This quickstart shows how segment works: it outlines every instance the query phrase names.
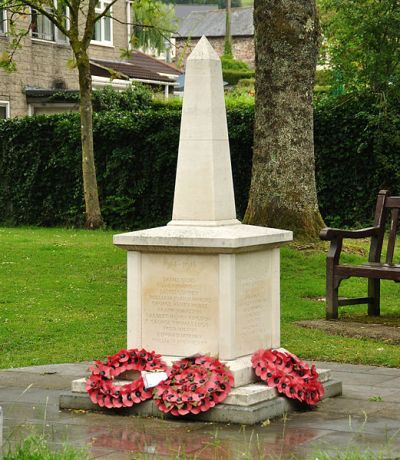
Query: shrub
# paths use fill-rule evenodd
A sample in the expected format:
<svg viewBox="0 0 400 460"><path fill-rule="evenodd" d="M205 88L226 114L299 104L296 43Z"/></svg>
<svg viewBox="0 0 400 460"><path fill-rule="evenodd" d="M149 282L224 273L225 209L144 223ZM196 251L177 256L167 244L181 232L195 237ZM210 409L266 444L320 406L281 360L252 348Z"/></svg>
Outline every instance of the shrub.
<svg viewBox="0 0 400 460"><path fill-rule="evenodd" d="M238 60L231 56L227 55L223 55L221 58L222 69L225 70L238 70L245 71L250 70L250 68L247 63L241 60Z"/></svg>
<svg viewBox="0 0 400 460"><path fill-rule="evenodd" d="M95 112L115 110L124 111L133 111L145 108L150 107L152 100L153 93L149 88L141 84L136 83L123 91L117 91L110 86L107 86L102 89L93 91L92 101L93 105L93 109Z"/></svg>
<svg viewBox="0 0 400 460"><path fill-rule="evenodd" d="M254 88L255 82L255 78L246 78L238 81L238 86L243 87L249 88L248 87Z"/></svg>
<svg viewBox="0 0 400 460"><path fill-rule="evenodd" d="M251 70L247 63L229 56L223 55L221 59L223 74L224 81L228 82L231 85L236 85L239 80L245 79L249 79L254 78L255 74L254 70Z"/></svg>
<svg viewBox="0 0 400 460"><path fill-rule="evenodd" d="M118 91L110 86L105 86L104 88L94 90L92 94L92 99L93 109L95 112L115 110L126 111L134 111L143 108L150 107L152 102L153 94L152 90L147 86L140 83L135 83L122 91ZM55 93L49 97L49 101L58 102L74 102L79 103L80 98L79 91L74 91L60 91Z"/></svg>
<svg viewBox="0 0 400 460"><path fill-rule="evenodd" d="M327 86L331 85L334 78L331 69L327 69L323 69L317 70L316 75L316 85L321 86Z"/></svg>
<svg viewBox="0 0 400 460"><path fill-rule="evenodd" d="M235 85L240 81L238 80L246 79L250 79L255 77L255 71L251 70L236 70L226 69L228 70L223 70L223 77L224 81L225 81L231 85Z"/></svg>

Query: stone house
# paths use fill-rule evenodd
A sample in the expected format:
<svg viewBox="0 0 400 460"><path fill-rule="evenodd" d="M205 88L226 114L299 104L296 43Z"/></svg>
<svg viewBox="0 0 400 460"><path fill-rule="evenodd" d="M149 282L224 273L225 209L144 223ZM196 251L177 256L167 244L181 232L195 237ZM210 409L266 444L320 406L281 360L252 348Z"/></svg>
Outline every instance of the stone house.
<svg viewBox="0 0 400 460"><path fill-rule="evenodd" d="M181 23L178 32L174 35L176 46L176 62L185 62L187 57L200 39L204 34L220 56L223 55L226 26L226 9L214 9L205 11L194 11L184 18ZM253 68L255 64L254 30L253 15L253 7L244 7L242 8L232 8L231 20L232 50L235 58L245 61Z"/></svg>
<svg viewBox="0 0 400 460"><path fill-rule="evenodd" d="M31 20L31 30L21 43L22 47L14 55L17 71L10 73L0 70L0 118L37 114L43 113L48 114L63 111L77 111L77 104L67 99L55 101L52 96L56 93L77 91L79 87L77 70L68 65L72 58L72 52L66 38L48 19L32 10L32 14L24 19L27 29ZM142 56L143 53L134 52L129 62L120 60L121 49L127 49L129 40L130 2L125 0L117 0L112 7L112 15L115 20L105 16L97 23L94 36L89 49L91 61L93 87L97 88L111 84L114 88L122 89L131 84L133 80L163 88L167 94L174 85L174 81L180 73L170 65L159 62L150 57ZM10 39L7 33L9 26L9 19L7 10L0 10L0 55L6 50ZM108 0L99 0L97 7L99 12L106 7ZM111 74L118 77L110 80Z"/></svg>

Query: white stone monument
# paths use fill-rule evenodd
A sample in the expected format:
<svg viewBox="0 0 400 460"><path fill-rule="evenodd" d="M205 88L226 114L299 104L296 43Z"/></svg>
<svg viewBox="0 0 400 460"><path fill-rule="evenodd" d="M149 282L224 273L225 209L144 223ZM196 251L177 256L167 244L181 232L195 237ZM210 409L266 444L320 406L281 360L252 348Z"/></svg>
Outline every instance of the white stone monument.
<svg viewBox="0 0 400 460"><path fill-rule="evenodd" d="M188 58L172 222L166 226L114 236L114 244L128 251L128 348L142 347L163 354L167 361L198 353L208 353L226 361L234 375L236 385L224 402L207 412L193 416L195 420L252 424L284 414L296 407L286 398L279 397L276 390L261 383L250 383L257 378L251 367L250 357L258 348L280 347L280 286L279 245L292 239L291 232L261 227L242 225L236 219L221 67L220 60L204 36ZM99 409L90 400L86 392L86 378L72 381L72 392L60 395L60 409ZM342 384L330 378L330 370L319 370L320 381L324 383L326 397L341 394ZM162 415L151 400L130 408L130 413L146 416L158 416ZM113 383L121 385L128 383L131 376L126 375L124 380Z"/></svg>
<svg viewBox="0 0 400 460"><path fill-rule="evenodd" d="M258 348L280 347L280 244L292 240L292 232L262 227L243 225L237 220L235 206L221 65L220 59L206 38L202 37L187 61L173 212L172 220L167 226L113 236L114 244L128 251L128 319L127 348L143 347L163 354L169 361L198 353L211 354L227 362L234 374L236 387L252 382L250 357Z"/></svg>

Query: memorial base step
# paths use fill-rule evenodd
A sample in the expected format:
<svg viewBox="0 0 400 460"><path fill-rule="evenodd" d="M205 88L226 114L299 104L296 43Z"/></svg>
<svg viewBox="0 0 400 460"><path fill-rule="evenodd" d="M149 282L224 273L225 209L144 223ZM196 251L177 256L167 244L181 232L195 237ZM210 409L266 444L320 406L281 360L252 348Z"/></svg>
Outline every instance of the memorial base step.
<svg viewBox="0 0 400 460"><path fill-rule="evenodd" d="M234 423L250 425L278 417L296 409L305 408L302 404L279 395L275 389L267 386L261 382L257 382L234 388L224 402L204 413L196 415L189 414L179 418L210 422ZM91 401L85 389L86 379L82 378L72 382L72 391L60 394L60 409L86 410L107 412L112 414L146 416L177 419L177 417L167 415L158 410L153 400L146 401L130 408L112 409L101 408ZM323 384L325 389L324 399L342 394L342 383L331 378L330 370L319 370L320 380ZM116 380L114 384L125 385L128 381Z"/></svg>

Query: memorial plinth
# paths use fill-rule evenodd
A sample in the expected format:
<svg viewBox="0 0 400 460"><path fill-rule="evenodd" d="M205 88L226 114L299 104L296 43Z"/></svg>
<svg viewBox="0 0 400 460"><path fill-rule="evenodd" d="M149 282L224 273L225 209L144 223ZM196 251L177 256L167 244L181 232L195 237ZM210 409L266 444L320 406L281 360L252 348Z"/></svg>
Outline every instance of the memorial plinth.
<svg viewBox="0 0 400 460"><path fill-rule="evenodd" d="M197 353L210 353L224 360L231 360L251 354L259 348L280 347L280 294L279 245L291 239L291 233L280 230L240 225L218 227L206 227L168 226L114 236L114 244L128 250L128 348L144 347L172 357L186 356Z"/></svg>
<svg viewBox="0 0 400 460"><path fill-rule="evenodd" d="M159 352L170 360L198 353L214 355L229 363L234 372L236 387L251 382L250 356L258 348L280 347L280 287L279 245L292 239L292 232L256 226L242 225L236 218L227 124L220 59L204 36L188 59L187 63L172 221L166 226L114 236L114 244L128 251L128 348L142 347Z"/></svg>

